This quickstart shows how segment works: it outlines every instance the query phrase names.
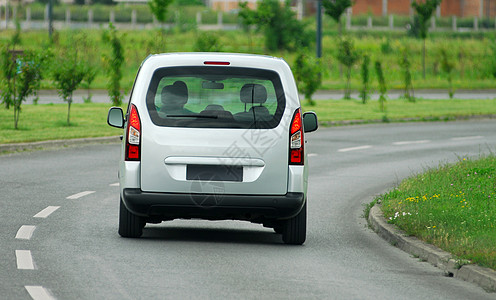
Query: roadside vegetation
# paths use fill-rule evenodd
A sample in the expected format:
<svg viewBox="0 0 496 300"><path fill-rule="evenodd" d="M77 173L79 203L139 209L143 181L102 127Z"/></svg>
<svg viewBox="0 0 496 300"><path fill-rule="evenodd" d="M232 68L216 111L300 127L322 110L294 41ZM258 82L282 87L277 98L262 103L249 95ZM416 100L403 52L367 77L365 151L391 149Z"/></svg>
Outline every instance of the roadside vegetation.
<svg viewBox="0 0 496 300"><path fill-rule="evenodd" d="M354 48L360 56L358 62L350 69L350 87L355 90L362 88L361 69L361 62L365 53L372 63L379 59L386 71L384 75L389 89L403 89L405 85L403 78L405 72L399 62L402 55L402 49L408 45L411 80L415 88L449 88L448 76L454 89L494 88L496 80L496 43L491 33L469 35L459 34L454 36L431 33L426 41L426 46L429 50L426 60L426 79L422 79L422 57L423 41L406 35L394 33L370 34L365 35L359 32L351 32L347 34L354 44ZM199 40L206 36L197 31L178 32L168 30L166 43L157 43L157 36L162 36L159 30L119 30L124 56L121 85L124 91L130 90L139 65L149 54L168 52L186 52L195 50ZM53 46L55 50L68 44L70 40L78 40L85 49L81 52L81 59L96 67L99 71L91 87L104 90L107 85L107 76L104 71L105 63L102 59L102 55L109 52L108 46L102 39L101 30L97 29L75 30L60 30L55 33ZM233 52L265 54L284 58L292 66L298 55L298 51L280 50L270 51L265 48L263 32L246 34L240 30L235 31L213 31L207 36L214 37L223 52ZM338 36L335 32L331 32L323 37L322 78L322 89L343 89L347 84L346 76L340 73L340 64L337 58L339 50ZM17 49L41 51L47 47L48 36L46 31L29 31L21 33L22 43ZM0 48L4 48L14 35L14 30L0 31ZM442 51L446 51L448 62L454 65L449 75L444 72L440 63L443 57ZM373 90L378 88L377 80L375 72L370 72L370 88ZM54 88L52 81L46 78L41 83L41 88L46 89ZM310 47L307 53L313 53Z"/></svg>
<svg viewBox="0 0 496 300"><path fill-rule="evenodd" d="M91 103L91 89L106 89L114 105L119 105L129 92L140 64L149 54L169 52L214 51L265 54L284 58L293 69L300 90L309 104L314 105L323 123L346 120L373 121L393 121L406 118L432 120L493 113L493 101L447 102L416 101L413 88L449 88L450 99L460 89L494 88L496 83L496 33L491 31L465 32L428 32L427 21L440 0L414 1L415 18L408 23L410 29L385 31L347 31L342 27L343 11L353 3L348 0L330 1L324 0L325 14L323 25L322 58L314 60L315 18L310 17L299 20L289 4L281 5L277 0L262 0L255 10L242 1L238 13L218 14L218 22L239 24L242 29L225 31L199 31L197 23L211 24L208 18L203 19L205 8L198 0L152 0L149 5L135 6L56 6L54 10L55 19L59 20L67 16L76 22L88 21L85 16L95 22L104 22L106 26L95 29L57 30L49 37L45 30L20 31L19 20L26 19L26 9L17 8L16 30L0 31L1 72L0 77L1 103L7 108L14 107L14 128L22 128L21 105L28 95L36 95L39 89L56 89L68 104L66 125L71 126L72 94L77 88L86 88L88 93L85 102ZM313 101L313 94L319 89L344 89L344 101ZM119 23L128 21L127 16L137 23L154 23L153 29L131 30L118 30L109 20ZM388 100L388 89L404 89L409 103ZM29 7L32 20L39 20L45 5L36 4ZM361 103L351 98L352 90L361 90ZM371 92L380 92L379 102L367 101ZM24 82L33 82L33 86L14 87ZM74 44L78 45L71 61L68 56L74 52ZM35 66L38 72L28 77ZM37 80L20 80L27 77Z"/></svg>
<svg viewBox="0 0 496 300"><path fill-rule="evenodd" d="M419 99L417 104L400 99L401 100L389 100L387 106L388 112L386 118L381 110L377 100L369 100L365 105L359 100L346 101L340 100L319 100L312 103L306 101L302 103L304 111L316 111L321 125L326 125L364 122L405 121L442 121L479 115L496 114L496 100L462 100L458 99L448 100L433 100ZM108 126L106 122L107 113L111 103L72 103L70 126L67 123L67 104L50 104L24 105L18 130L14 130L12 111L0 108L0 144L11 143L30 142L34 141L120 135L122 131ZM121 106L126 110L127 100Z"/></svg>
<svg viewBox="0 0 496 300"><path fill-rule="evenodd" d="M21 122L18 130L14 129L11 121L13 118L11 112L5 109L0 109L0 144L11 143L32 142L50 140L96 137L121 135L122 131L107 125L107 114L110 104L96 103L73 103L72 106L70 126L67 122L67 104L60 104L26 105L22 108Z"/></svg>
<svg viewBox="0 0 496 300"><path fill-rule="evenodd" d="M453 254L462 261L466 260L496 270L496 159L494 155L473 159L460 157L459 162L453 165L443 164L436 169L432 169L404 181L396 188L375 200L381 202L385 218L390 223L396 225L407 233Z"/></svg>

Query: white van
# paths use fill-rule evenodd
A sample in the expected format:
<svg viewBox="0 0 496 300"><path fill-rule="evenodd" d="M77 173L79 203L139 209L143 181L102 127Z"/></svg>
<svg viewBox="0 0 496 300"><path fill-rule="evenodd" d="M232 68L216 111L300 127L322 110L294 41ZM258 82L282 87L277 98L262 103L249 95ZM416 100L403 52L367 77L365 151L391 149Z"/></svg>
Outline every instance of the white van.
<svg viewBox="0 0 496 300"><path fill-rule="evenodd" d="M288 244L303 244L306 238L307 192L307 180L308 174L304 134L317 129L317 118L314 112L302 113L296 85L291 70L284 60L267 56L220 53L175 53L149 56L141 65L132 90L126 115L117 107L111 108L108 115L108 125L124 129L121 160L119 171L121 201L120 206L119 234L124 237L141 237L145 223L157 223L178 218L198 218L212 220L244 220L270 227L282 235L283 241Z"/></svg>

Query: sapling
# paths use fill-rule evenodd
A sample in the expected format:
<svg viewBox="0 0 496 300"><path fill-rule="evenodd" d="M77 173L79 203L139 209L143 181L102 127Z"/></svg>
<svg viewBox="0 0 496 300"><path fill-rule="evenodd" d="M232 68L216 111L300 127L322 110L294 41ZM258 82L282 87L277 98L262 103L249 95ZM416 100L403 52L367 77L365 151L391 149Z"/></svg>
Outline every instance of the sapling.
<svg viewBox="0 0 496 300"><path fill-rule="evenodd" d="M351 73L352 67L359 61L360 56L354 45L353 40L349 38L344 38L339 41L338 48L337 58L340 63L346 67L346 82L344 99L351 99Z"/></svg>
<svg viewBox="0 0 496 300"><path fill-rule="evenodd" d="M315 92L321 85L321 63L315 59L307 55L301 52L297 55L293 67L296 81L299 89L304 95L309 105L313 106L316 104L314 100L312 100L312 96Z"/></svg>
<svg viewBox="0 0 496 300"><path fill-rule="evenodd" d="M124 51L119 37L118 37L116 28L110 22L108 31L104 31L103 36L103 41L110 44L111 48L111 56L104 56L107 66L106 72L110 78L107 89L108 89L108 94L112 101L113 105L120 106L122 102L123 96L121 92L120 81L122 77L122 66L124 62Z"/></svg>
<svg viewBox="0 0 496 300"><path fill-rule="evenodd" d="M441 48L440 52L441 60L441 66L444 73L446 74L448 82L449 88L449 95L450 99L452 99L454 95L454 90L452 82L452 75L454 67L455 67L451 57L446 48Z"/></svg>
<svg viewBox="0 0 496 300"><path fill-rule="evenodd" d="M385 106L387 89L381 63L380 61L376 61L375 64L375 69L378 80L379 86L379 90L380 94L379 99L380 110L383 112L385 111Z"/></svg>
<svg viewBox="0 0 496 300"><path fill-rule="evenodd" d="M363 104L366 104L368 98L369 86L369 68L370 58L368 55L364 55L361 68L362 84L362 89L360 93L360 95Z"/></svg>
<svg viewBox="0 0 496 300"><path fill-rule="evenodd" d="M80 84L84 77L85 73L84 66L80 60L79 62L77 51L74 51L68 55L59 57L55 62L53 70L53 80L56 87L60 96L64 101L68 103L67 124L69 127L70 123L70 111L73 100L72 98L74 90L76 90Z"/></svg>
<svg viewBox="0 0 496 300"><path fill-rule="evenodd" d="M409 58L410 56L409 49L405 46L401 51L401 57L400 55L399 65L401 66L403 75L404 85L404 96L407 100L411 102L415 102L414 90L412 81L412 77L410 69L411 67L411 63Z"/></svg>
<svg viewBox="0 0 496 300"><path fill-rule="evenodd" d="M423 74L423 78L426 79L426 70L425 66L426 56L426 41L427 35L429 28L429 22L435 10L440 4L442 0L426 0L424 1L414 0L411 5L415 12L415 20L418 21L418 32L419 36L423 39L423 52L422 58Z"/></svg>

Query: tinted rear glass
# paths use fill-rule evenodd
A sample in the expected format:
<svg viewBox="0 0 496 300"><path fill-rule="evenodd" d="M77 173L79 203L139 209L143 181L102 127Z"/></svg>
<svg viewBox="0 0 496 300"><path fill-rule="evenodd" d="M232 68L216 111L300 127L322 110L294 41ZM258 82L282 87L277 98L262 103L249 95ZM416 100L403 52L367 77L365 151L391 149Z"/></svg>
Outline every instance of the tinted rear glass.
<svg viewBox="0 0 496 300"><path fill-rule="evenodd" d="M259 69L248 68L209 66L211 67L174 67L157 69L154 73L147 94L147 108L153 123L160 126L204 128L255 128L264 129L276 127L280 122L285 106L285 99L280 79L277 73L272 71Z"/></svg>

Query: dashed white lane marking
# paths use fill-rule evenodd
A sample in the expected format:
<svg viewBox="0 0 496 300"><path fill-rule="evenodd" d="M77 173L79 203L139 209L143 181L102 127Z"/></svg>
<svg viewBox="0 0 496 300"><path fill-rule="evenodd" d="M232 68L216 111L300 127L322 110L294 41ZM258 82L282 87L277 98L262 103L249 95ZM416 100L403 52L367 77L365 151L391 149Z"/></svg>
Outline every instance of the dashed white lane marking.
<svg viewBox="0 0 496 300"><path fill-rule="evenodd" d="M30 240L36 227L37 226L27 225L22 225L17 232L16 237L14 238L19 239Z"/></svg>
<svg viewBox="0 0 496 300"><path fill-rule="evenodd" d="M431 141L429 140L420 140L416 141L405 141L393 142L393 145L399 145L397 146L404 145L419 144L423 144L428 143Z"/></svg>
<svg viewBox="0 0 496 300"><path fill-rule="evenodd" d="M451 138L451 140L458 141L469 140L478 139L485 138L482 136L467 136L465 137L457 137Z"/></svg>
<svg viewBox="0 0 496 300"><path fill-rule="evenodd" d="M81 192L67 197L66 199L75 200L73 199L78 199L82 197L86 196L90 194L95 193L95 191L83 191L85 192Z"/></svg>
<svg viewBox="0 0 496 300"><path fill-rule="evenodd" d="M112 183L114 184L109 184L109 186L119 186L119 183Z"/></svg>
<svg viewBox="0 0 496 300"><path fill-rule="evenodd" d="M373 147L369 145L365 145L363 146L362 146L346 148L339 149L338 152L344 152L355 151L368 149Z"/></svg>
<svg viewBox="0 0 496 300"><path fill-rule="evenodd" d="M29 270L33 270L35 269L34 264L30 250L17 250L15 251L16 255L17 267L18 269Z"/></svg>
<svg viewBox="0 0 496 300"><path fill-rule="evenodd" d="M25 286L25 290L26 289L33 300L52 300L56 299L49 293L49 291L41 286Z"/></svg>
<svg viewBox="0 0 496 300"><path fill-rule="evenodd" d="M48 207L41 211L32 217L37 218L46 218L55 211L61 207L59 206L48 206Z"/></svg>
<svg viewBox="0 0 496 300"><path fill-rule="evenodd" d="M310 153L309 152L308 157L314 157L319 155L315 153L314 153Z"/></svg>

